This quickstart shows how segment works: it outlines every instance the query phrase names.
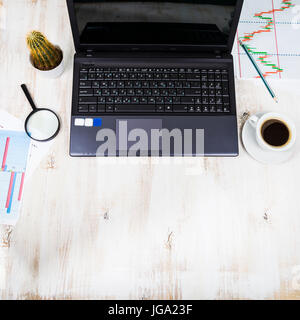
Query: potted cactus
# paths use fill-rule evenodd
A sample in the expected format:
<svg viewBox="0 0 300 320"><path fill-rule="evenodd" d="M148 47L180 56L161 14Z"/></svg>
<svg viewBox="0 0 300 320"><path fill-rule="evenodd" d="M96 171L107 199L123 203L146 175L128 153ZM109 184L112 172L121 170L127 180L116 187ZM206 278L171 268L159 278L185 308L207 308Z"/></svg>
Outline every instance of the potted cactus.
<svg viewBox="0 0 300 320"><path fill-rule="evenodd" d="M47 39L41 32L35 31L31 31L27 36L27 45L30 51L30 61L34 68L36 68L40 74L49 78L55 78L59 77L62 73L64 69L63 64L63 53L61 49L57 46L55 46L47 40Z"/></svg>

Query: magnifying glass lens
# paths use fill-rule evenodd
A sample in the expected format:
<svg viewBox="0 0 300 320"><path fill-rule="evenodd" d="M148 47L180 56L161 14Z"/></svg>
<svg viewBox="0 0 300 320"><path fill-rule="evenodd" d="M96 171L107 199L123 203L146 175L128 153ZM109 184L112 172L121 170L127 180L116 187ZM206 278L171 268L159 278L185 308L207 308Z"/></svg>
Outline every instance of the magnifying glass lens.
<svg viewBox="0 0 300 320"><path fill-rule="evenodd" d="M38 109L34 112L28 117L26 124L26 129L27 133L31 138L39 141L43 141L48 140L55 136L59 129L59 121L55 113L49 110L45 109Z"/></svg>

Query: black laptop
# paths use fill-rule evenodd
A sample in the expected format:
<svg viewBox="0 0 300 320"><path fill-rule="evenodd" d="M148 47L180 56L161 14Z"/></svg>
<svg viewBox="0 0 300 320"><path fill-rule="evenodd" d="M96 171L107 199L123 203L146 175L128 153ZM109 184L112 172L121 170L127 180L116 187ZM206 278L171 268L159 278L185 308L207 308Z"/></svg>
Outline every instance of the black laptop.
<svg viewBox="0 0 300 320"><path fill-rule="evenodd" d="M74 59L74 70L70 142L70 156L238 156L238 140L232 48L242 7L243 0L199 0L139 1L67 0L69 14L76 51Z"/></svg>

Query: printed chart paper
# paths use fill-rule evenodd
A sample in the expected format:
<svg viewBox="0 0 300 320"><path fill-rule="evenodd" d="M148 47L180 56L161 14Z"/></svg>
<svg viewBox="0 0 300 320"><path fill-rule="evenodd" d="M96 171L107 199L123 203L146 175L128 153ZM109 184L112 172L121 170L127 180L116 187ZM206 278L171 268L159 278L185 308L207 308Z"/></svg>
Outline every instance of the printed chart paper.
<svg viewBox="0 0 300 320"><path fill-rule="evenodd" d="M27 178L31 176L38 167L43 158L47 155L52 144L53 140L46 142L39 142L32 140L31 145L29 157L27 165L26 176ZM19 131L25 133L24 128L24 122L5 111L0 109L0 131L2 130Z"/></svg>
<svg viewBox="0 0 300 320"><path fill-rule="evenodd" d="M2 130L4 131L0 131L0 206L0 223L9 224L15 224L19 216L19 206L21 201L25 176L26 166L29 152L30 140L28 136L23 132Z"/></svg>
<svg viewBox="0 0 300 320"><path fill-rule="evenodd" d="M255 70L242 48L237 43L238 37L247 46L257 62L265 77L277 79L291 79L300 78L300 0L245 0L241 16L233 52L235 61L235 69L236 75L240 78L255 78L258 76Z"/></svg>

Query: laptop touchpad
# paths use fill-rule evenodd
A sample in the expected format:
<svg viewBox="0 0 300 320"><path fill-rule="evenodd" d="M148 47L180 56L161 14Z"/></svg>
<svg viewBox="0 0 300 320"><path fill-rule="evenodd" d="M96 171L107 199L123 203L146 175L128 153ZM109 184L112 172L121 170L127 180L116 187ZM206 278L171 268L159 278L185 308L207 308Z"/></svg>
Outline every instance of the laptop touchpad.
<svg viewBox="0 0 300 320"><path fill-rule="evenodd" d="M117 148L119 151L119 155L128 156L148 156L151 149L151 155L158 155L161 148L161 139L159 139L159 132L162 128L162 119L144 119L137 118L133 119L116 119L116 136Z"/></svg>

